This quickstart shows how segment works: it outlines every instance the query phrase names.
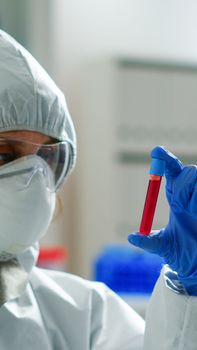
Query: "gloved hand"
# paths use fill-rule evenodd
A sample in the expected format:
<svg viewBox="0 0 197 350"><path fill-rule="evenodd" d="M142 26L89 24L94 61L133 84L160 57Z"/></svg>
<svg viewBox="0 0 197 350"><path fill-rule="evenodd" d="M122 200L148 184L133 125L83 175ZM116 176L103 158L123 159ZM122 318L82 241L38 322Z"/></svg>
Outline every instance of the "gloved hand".
<svg viewBox="0 0 197 350"><path fill-rule="evenodd" d="M181 162L171 153L166 150L162 147L157 147L152 150L151 156L166 160L166 169L165 173L166 179L166 194L170 208L170 214L169 221L166 227L158 231L154 231L148 236L143 235L136 232L129 235L128 238L129 242L152 253L157 254L164 258L165 263L169 265L171 269L177 272L178 278L187 291L191 295L197 295L197 167L193 165L189 166L183 166Z"/></svg>

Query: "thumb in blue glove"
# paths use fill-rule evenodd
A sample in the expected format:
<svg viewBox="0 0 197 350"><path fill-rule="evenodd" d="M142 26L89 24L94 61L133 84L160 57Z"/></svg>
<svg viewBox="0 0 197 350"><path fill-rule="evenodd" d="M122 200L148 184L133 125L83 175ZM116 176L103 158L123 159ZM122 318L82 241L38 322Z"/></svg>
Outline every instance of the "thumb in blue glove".
<svg viewBox="0 0 197 350"><path fill-rule="evenodd" d="M157 254L164 258L164 261L170 266L172 270L176 271L180 281L191 295L197 295L197 216L197 170L196 166L183 166L181 162L171 153L166 150L162 147L157 147L152 151L151 155L165 160L166 164L166 170L165 174L166 178L166 194L170 208L170 215L169 222L166 227L158 231L154 231L148 236L142 235L138 233L131 233L128 238L129 242L136 246L143 248L149 252Z"/></svg>

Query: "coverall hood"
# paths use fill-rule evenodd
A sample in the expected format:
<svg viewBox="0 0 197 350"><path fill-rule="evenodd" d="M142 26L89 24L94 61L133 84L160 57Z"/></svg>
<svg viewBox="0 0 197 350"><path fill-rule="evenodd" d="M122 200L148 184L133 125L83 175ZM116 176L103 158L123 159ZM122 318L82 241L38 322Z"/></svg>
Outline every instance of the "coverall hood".
<svg viewBox="0 0 197 350"><path fill-rule="evenodd" d="M76 153L76 136L72 120L68 111L65 99L63 94L46 72L27 50L22 47L18 42L2 30L0 30L0 120L0 132L15 130L27 130L40 132L55 138L61 141L68 140L71 142L73 150L73 167L75 163Z"/></svg>

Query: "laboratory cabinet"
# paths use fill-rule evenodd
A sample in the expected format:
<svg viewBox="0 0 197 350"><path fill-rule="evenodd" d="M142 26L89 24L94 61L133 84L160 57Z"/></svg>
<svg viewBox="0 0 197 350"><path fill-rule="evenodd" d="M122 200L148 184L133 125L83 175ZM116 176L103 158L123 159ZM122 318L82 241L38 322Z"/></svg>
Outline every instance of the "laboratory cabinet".
<svg viewBox="0 0 197 350"><path fill-rule="evenodd" d="M72 253L75 271L83 277L92 278L92 265L95 258L107 243L125 243L129 232L138 230L142 213L148 181L148 174L151 149L157 145L163 145L171 151L175 153L186 163L197 163L196 151L197 147L197 67L188 63L124 58L94 61L84 64L80 90L79 115L76 125L78 137L78 163L75 173L75 233L73 237ZM168 222L168 205L165 196L165 179L163 181L153 227L155 229L163 227Z"/></svg>

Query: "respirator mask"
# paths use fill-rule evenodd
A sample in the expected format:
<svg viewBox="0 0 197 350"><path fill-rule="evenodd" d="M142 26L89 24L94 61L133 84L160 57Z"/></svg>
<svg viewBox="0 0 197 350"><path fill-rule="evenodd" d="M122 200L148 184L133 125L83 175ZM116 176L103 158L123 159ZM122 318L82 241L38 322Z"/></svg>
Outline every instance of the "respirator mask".
<svg viewBox="0 0 197 350"><path fill-rule="evenodd" d="M69 142L62 142L46 145L42 145L16 139L0 138L0 257L5 253L16 255L31 246L43 236L47 229L51 221L54 212L55 204L55 193L60 187L69 171L72 163L71 150L71 146Z"/></svg>

